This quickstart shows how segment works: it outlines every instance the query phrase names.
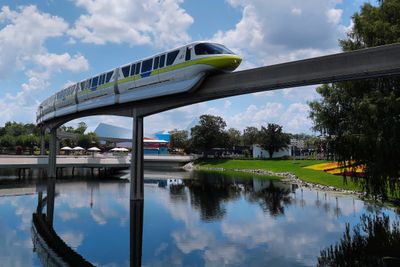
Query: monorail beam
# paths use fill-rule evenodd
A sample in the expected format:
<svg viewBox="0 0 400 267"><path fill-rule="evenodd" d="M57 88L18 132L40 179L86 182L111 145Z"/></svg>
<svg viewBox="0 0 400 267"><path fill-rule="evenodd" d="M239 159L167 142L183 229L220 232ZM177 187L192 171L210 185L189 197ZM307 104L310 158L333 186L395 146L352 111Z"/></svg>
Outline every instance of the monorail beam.
<svg viewBox="0 0 400 267"><path fill-rule="evenodd" d="M149 115L181 106L227 97L272 90L333 82L389 76L400 74L400 44L389 45L330 55L285 63L208 77L196 91L190 94L184 94L159 98L135 103L136 109L144 115Z"/></svg>
<svg viewBox="0 0 400 267"><path fill-rule="evenodd" d="M141 116L145 116L171 109L204 101L245 94L293 87L349 80L370 78L387 76L400 74L400 44L393 44L378 47L365 49L296 61L230 73L211 76L207 77L197 90L187 93L171 95L139 101L109 106L88 110L47 121L46 125L56 127L74 119L87 116L100 115L132 116L132 108Z"/></svg>
<svg viewBox="0 0 400 267"><path fill-rule="evenodd" d="M133 127L132 146L131 169L131 188L130 197L131 201L134 200L144 200L144 175L143 168L144 164L143 155L143 116L134 116L133 121Z"/></svg>
<svg viewBox="0 0 400 267"><path fill-rule="evenodd" d="M52 128L50 131L49 146L49 152L48 171L48 178L56 178L56 162L57 152L56 154L57 146L57 130L56 128Z"/></svg>

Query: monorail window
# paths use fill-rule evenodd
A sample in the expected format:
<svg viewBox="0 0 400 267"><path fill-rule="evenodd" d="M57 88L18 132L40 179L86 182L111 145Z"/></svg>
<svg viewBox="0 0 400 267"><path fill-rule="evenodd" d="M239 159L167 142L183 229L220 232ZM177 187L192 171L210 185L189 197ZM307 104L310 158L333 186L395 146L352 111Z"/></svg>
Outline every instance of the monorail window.
<svg viewBox="0 0 400 267"><path fill-rule="evenodd" d="M102 74L100 77L99 85L100 85L104 84L105 74Z"/></svg>
<svg viewBox="0 0 400 267"><path fill-rule="evenodd" d="M159 68L161 68L165 66L165 56L166 58L165 54L161 56L160 59Z"/></svg>
<svg viewBox="0 0 400 267"><path fill-rule="evenodd" d="M140 62L136 64L135 76L136 74L137 76L140 72L141 63Z"/></svg>
<svg viewBox="0 0 400 267"><path fill-rule="evenodd" d="M87 89L85 88L90 88L91 80L92 79L87 79L89 80L86 80L84 88Z"/></svg>
<svg viewBox="0 0 400 267"><path fill-rule="evenodd" d="M172 65L176 58L179 52L179 50L178 50L171 52L167 54L167 64L166 64L167 66Z"/></svg>
<svg viewBox="0 0 400 267"><path fill-rule="evenodd" d="M194 46L196 55L200 55L217 54L233 54L233 52L229 50L229 49L222 45L218 44L205 43L201 43Z"/></svg>
<svg viewBox="0 0 400 267"><path fill-rule="evenodd" d="M129 77L130 65L122 67L122 71L125 78L128 77Z"/></svg>
<svg viewBox="0 0 400 267"><path fill-rule="evenodd" d="M130 76L133 76L135 73L135 66L137 65L133 64L131 65Z"/></svg>
<svg viewBox="0 0 400 267"><path fill-rule="evenodd" d="M82 90L86 89L85 88L85 81L84 81L80 83L81 89Z"/></svg>
<svg viewBox="0 0 400 267"><path fill-rule="evenodd" d="M153 62L153 59L149 59L142 62L142 68L141 73L142 73L146 72L151 71Z"/></svg>
<svg viewBox="0 0 400 267"><path fill-rule="evenodd" d="M98 85L98 81L99 77L97 76L92 79L91 87L94 87Z"/></svg>
<svg viewBox="0 0 400 267"><path fill-rule="evenodd" d="M105 83L106 83L110 82L111 76L112 78L113 71L111 71L106 74L106 79Z"/></svg>
<svg viewBox="0 0 400 267"><path fill-rule="evenodd" d="M159 67L159 61L160 57L158 56L154 58L154 69L158 69Z"/></svg>
<svg viewBox="0 0 400 267"><path fill-rule="evenodd" d="M185 61L189 61L191 58L191 50L188 46L186 50Z"/></svg>

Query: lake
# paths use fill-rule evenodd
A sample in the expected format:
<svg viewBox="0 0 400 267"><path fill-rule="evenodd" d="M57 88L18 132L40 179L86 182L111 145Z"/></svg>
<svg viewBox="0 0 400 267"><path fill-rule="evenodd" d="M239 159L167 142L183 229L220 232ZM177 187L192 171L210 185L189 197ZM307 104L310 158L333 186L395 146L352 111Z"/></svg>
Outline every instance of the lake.
<svg viewBox="0 0 400 267"><path fill-rule="evenodd" d="M95 179L91 178L59 179L54 183L42 179L22 180L3 177L0 181L0 266L44 266L63 262L62 257L40 237L40 224L51 225L49 233L54 235L89 263L98 266L130 266L130 262L144 266L315 266L321 250L339 241L345 229L345 224L356 225L363 214L385 214L393 220L399 220L399 215L391 208L368 203L349 195L343 195L306 188L299 188L295 185L268 180L257 175L235 173L201 172L162 172L152 171L145 174L145 203L130 205L130 184L125 173L121 173L121 179Z"/></svg>

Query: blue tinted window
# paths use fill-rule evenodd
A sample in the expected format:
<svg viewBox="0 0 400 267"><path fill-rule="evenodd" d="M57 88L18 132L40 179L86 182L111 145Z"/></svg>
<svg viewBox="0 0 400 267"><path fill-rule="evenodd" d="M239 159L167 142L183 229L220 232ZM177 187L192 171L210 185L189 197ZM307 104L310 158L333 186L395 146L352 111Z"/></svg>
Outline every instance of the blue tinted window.
<svg viewBox="0 0 400 267"><path fill-rule="evenodd" d="M154 63L154 69L158 69L159 65L159 59L161 59L157 56L156 58L155 56Z"/></svg>
<svg viewBox="0 0 400 267"><path fill-rule="evenodd" d="M133 64L131 65L130 76L131 76L135 74L135 66L137 65Z"/></svg>
<svg viewBox="0 0 400 267"><path fill-rule="evenodd" d="M110 82L111 76L112 78L113 71L111 71L106 74L106 79L105 83L106 83Z"/></svg>
<svg viewBox="0 0 400 267"><path fill-rule="evenodd" d="M99 77L98 76L92 79L91 87L94 87L98 85L98 79Z"/></svg>
<svg viewBox="0 0 400 267"><path fill-rule="evenodd" d="M166 65L168 66L173 64L179 52L179 50L177 50L172 52L171 52L167 54L167 63Z"/></svg>
<svg viewBox="0 0 400 267"><path fill-rule="evenodd" d="M122 67L122 71L125 78L128 77L129 77L130 65Z"/></svg>
<svg viewBox="0 0 400 267"><path fill-rule="evenodd" d="M140 62L136 64L135 76L136 75L140 73L140 71L141 63Z"/></svg>
<svg viewBox="0 0 400 267"><path fill-rule="evenodd" d="M166 58L165 54L160 57L159 68L161 68L165 66L165 58Z"/></svg>
<svg viewBox="0 0 400 267"><path fill-rule="evenodd" d="M142 62L142 68L141 72L143 73L146 72L151 71L153 62L153 59L149 59Z"/></svg>

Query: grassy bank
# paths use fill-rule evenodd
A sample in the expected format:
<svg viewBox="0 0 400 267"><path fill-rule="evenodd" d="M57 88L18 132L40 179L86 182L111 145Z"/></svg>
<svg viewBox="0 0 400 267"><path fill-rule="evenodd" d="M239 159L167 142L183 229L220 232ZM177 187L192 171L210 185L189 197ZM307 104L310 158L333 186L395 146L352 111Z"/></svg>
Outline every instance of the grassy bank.
<svg viewBox="0 0 400 267"><path fill-rule="evenodd" d="M357 191L361 191L361 188L355 184L348 178L346 183L343 178L343 177L330 174L320 171L302 168L315 164L321 163L324 161L310 160L242 160L220 159L208 159L206 160L199 160L195 162L195 165L200 168L223 168L227 170L240 169L255 169L268 170L274 172L289 172L295 174L300 179L304 181L322 185L333 186L338 188Z"/></svg>

